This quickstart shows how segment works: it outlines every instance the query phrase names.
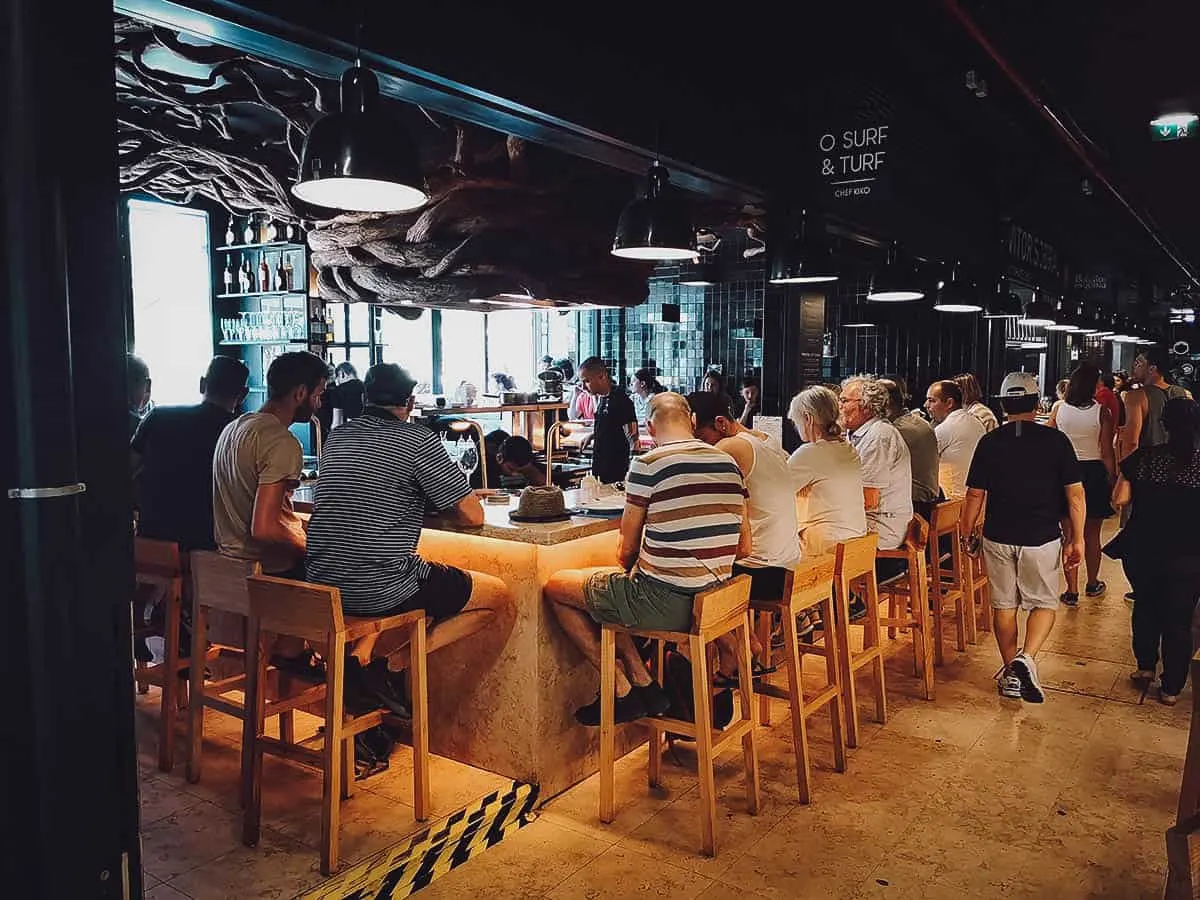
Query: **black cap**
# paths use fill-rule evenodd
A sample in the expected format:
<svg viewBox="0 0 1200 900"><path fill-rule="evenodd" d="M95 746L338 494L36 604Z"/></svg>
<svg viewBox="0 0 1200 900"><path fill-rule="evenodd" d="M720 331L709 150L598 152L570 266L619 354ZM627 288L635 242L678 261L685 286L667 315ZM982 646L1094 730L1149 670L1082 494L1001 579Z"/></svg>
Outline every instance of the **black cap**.
<svg viewBox="0 0 1200 900"><path fill-rule="evenodd" d="M364 386L367 403L384 406L405 406L413 394L416 382L404 369L393 363L380 363L373 366L368 370L364 379Z"/></svg>

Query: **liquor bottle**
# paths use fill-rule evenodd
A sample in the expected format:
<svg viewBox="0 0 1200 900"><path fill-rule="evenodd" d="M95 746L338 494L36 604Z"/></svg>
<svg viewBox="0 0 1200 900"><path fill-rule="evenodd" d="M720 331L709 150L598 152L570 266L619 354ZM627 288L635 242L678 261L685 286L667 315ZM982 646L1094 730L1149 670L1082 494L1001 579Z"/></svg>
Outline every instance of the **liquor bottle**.
<svg viewBox="0 0 1200 900"><path fill-rule="evenodd" d="M230 259L227 257L223 275L223 293L228 294L233 293L234 276L232 271Z"/></svg>
<svg viewBox="0 0 1200 900"><path fill-rule="evenodd" d="M325 316L325 326L324 339L326 343L332 343L334 339L334 329L333 314L331 310L326 307Z"/></svg>
<svg viewBox="0 0 1200 900"><path fill-rule="evenodd" d="M247 223L243 233L244 244L255 244L255 238L254 219L252 214L247 219Z"/></svg>
<svg viewBox="0 0 1200 900"><path fill-rule="evenodd" d="M313 343L324 343L326 339L325 335L326 325L326 321L319 310L313 312L310 321L310 329L309 340Z"/></svg>
<svg viewBox="0 0 1200 900"><path fill-rule="evenodd" d="M295 289L294 272L290 257L284 257L283 261L284 281L285 285L284 290L291 290Z"/></svg>
<svg viewBox="0 0 1200 900"><path fill-rule="evenodd" d="M258 290L264 292L271 290L271 270L264 252L260 258L260 262L258 270L259 274L258 283L259 285Z"/></svg>
<svg viewBox="0 0 1200 900"><path fill-rule="evenodd" d="M274 285L273 289L277 291L286 291L290 289L287 279L287 273L283 264L283 254L280 252L274 274Z"/></svg>
<svg viewBox="0 0 1200 900"><path fill-rule="evenodd" d="M276 223L272 220L266 220L267 223L265 229L264 238L264 242L268 243L276 241L279 233Z"/></svg>
<svg viewBox="0 0 1200 900"><path fill-rule="evenodd" d="M244 294L249 293L252 289L252 276L248 262L243 255L238 272L239 291Z"/></svg>
<svg viewBox="0 0 1200 900"><path fill-rule="evenodd" d="M230 215L225 234L225 246L232 246L236 241L234 217Z"/></svg>

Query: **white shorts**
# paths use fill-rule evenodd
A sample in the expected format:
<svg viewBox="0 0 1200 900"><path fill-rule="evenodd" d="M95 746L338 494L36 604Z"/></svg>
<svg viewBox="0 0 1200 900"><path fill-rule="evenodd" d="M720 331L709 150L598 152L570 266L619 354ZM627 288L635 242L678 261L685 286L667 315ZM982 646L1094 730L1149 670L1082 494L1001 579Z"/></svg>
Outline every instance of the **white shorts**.
<svg viewBox="0 0 1200 900"><path fill-rule="evenodd" d="M1062 563L1062 540L1057 538L1041 546L1024 546L996 543L984 538L983 547L990 587L992 607L996 609L1057 609L1059 605L1059 575Z"/></svg>

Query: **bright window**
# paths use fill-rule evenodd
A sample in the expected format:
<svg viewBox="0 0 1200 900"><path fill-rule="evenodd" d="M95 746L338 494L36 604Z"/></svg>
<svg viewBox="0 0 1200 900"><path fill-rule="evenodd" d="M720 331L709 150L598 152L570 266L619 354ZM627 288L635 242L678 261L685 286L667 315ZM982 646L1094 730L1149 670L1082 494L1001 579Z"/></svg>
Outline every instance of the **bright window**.
<svg viewBox="0 0 1200 900"><path fill-rule="evenodd" d="M518 390L528 391L537 389L538 383L536 379L538 358L535 345L534 310L506 310L489 313L487 326L489 375L502 372L509 375L515 380Z"/></svg>
<svg viewBox="0 0 1200 900"><path fill-rule="evenodd" d="M493 392L485 371L484 328L485 314L474 311L441 310L442 361L442 392L449 396L454 396L459 385L465 381L476 386L479 395Z"/></svg>
<svg viewBox="0 0 1200 900"><path fill-rule="evenodd" d="M432 393L433 367L432 312L424 309L416 320L408 320L385 308L381 312L381 360L398 364L409 372L418 382L417 393L422 394Z"/></svg>
<svg viewBox="0 0 1200 900"><path fill-rule="evenodd" d="M213 326L211 306L211 272L208 217L206 212L164 203L132 199L128 201L133 300L134 352L148 364L152 381L152 401L157 405L185 405L199 402L199 381L213 356Z"/></svg>

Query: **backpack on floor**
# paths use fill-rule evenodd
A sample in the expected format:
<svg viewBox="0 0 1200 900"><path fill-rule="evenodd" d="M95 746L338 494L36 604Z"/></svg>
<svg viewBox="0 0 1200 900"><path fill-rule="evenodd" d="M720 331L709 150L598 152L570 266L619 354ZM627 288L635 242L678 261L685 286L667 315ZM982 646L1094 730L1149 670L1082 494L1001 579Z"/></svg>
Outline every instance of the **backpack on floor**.
<svg viewBox="0 0 1200 900"><path fill-rule="evenodd" d="M693 672L690 661L675 649L671 648L664 653L664 662L663 685L671 704L665 716L695 723L695 712L694 695L692 682ZM732 689L724 689L717 692L712 698L712 726L719 730L725 728L732 720L734 711L733 694Z"/></svg>

